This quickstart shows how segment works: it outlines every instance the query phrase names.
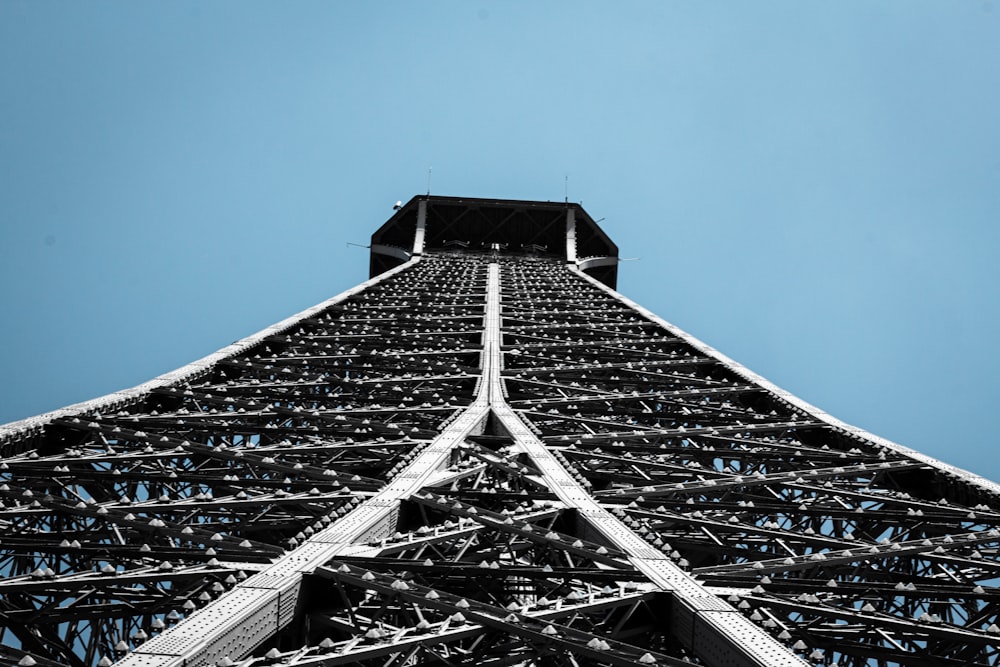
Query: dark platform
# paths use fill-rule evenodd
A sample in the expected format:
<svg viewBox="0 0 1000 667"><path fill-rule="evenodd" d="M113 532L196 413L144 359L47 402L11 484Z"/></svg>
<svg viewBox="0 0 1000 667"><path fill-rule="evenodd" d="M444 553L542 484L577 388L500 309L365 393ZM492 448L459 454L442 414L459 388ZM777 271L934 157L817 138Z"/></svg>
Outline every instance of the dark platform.
<svg viewBox="0 0 1000 667"><path fill-rule="evenodd" d="M617 279L618 248L584 209L575 203L468 198L417 195L404 205L371 236L370 276L375 276L427 251L457 249L517 255L534 255L559 258L573 264L614 289Z"/></svg>

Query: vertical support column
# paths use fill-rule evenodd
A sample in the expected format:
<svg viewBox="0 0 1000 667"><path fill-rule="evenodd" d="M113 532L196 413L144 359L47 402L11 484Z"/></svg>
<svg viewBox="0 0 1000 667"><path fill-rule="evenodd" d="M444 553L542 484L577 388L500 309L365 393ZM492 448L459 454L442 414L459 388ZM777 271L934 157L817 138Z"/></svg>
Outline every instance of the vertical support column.
<svg viewBox="0 0 1000 667"><path fill-rule="evenodd" d="M568 264L576 265L577 260L576 226L575 215L575 209L571 207L567 209L566 226L566 260Z"/></svg>
<svg viewBox="0 0 1000 667"><path fill-rule="evenodd" d="M412 256L421 256L423 251L426 227L427 199L418 202L418 214Z"/></svg>
<svg viewBox="0 0 1000 667"><path fill-rule="evenodd" d="M484 398L488 405L504 400L504 396L494 396L493 393L501 386L500 375L502 364L500 324L500 279L499 264L494 261L489 264L488 268L487 297L484 320L482 374L482 383L481 392L476 398Z"/></svg>

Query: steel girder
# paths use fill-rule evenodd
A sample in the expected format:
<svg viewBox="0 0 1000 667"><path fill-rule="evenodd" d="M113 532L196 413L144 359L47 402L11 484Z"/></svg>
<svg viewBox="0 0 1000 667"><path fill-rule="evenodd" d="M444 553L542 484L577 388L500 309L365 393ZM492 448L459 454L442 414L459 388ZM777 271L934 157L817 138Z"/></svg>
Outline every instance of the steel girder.
<svg viewBox="0 0 1000 667"><path fill-rule="evenodd" d="M801 660L843 665L998 664L998 512L995 486L838 422L793 398L577 271L549 259L432 252L183 372L130 393L0 431L0 654L13 663L137 666L399 664L571 665L578 664L801 664Z"/></svg>

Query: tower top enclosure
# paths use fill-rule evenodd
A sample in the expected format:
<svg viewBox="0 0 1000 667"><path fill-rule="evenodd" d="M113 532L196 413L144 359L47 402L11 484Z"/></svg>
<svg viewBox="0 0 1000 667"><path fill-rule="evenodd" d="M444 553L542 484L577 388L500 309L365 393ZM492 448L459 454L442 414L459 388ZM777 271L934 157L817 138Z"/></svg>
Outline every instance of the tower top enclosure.
<svg viewBox="0 0 1000 667"><path fill-rule="evenodd" d="M417 195L403 206L371 236L370 276L374 277L416 256L435 251L462 250L469 252L500 252L504 254L561 258L614 289L617 281L618 248L584 209L577 203L546 202Z"/></svg>

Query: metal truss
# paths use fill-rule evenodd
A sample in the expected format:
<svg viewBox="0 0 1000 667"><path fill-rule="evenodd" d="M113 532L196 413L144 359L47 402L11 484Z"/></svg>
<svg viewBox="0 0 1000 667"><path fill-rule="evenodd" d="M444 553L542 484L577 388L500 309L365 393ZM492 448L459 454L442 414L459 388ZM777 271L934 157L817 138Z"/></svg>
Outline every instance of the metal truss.
<svg viewBox="0 0 1000 667"><path fill-rule="evenodd" d="M998 665L1000 519L995 485L838 422L780 390L560 260L484 252L427 251L382 276L205 360L138 389L6 427L0 435L0 657L10 664L144 667L304 665Z"/></svg>
<svg viewBox="0 0 1000 667"><path fill-rule="evenodd" d="M842 665L997 664L998 636L997 546L1000 541L995 486L842 424L781 391L582 274L536 263L506 264L504 278L515 304L505 321L506 377L511 407L525 415L547 445L617 517L759 625L811 660Z"/></svg>

